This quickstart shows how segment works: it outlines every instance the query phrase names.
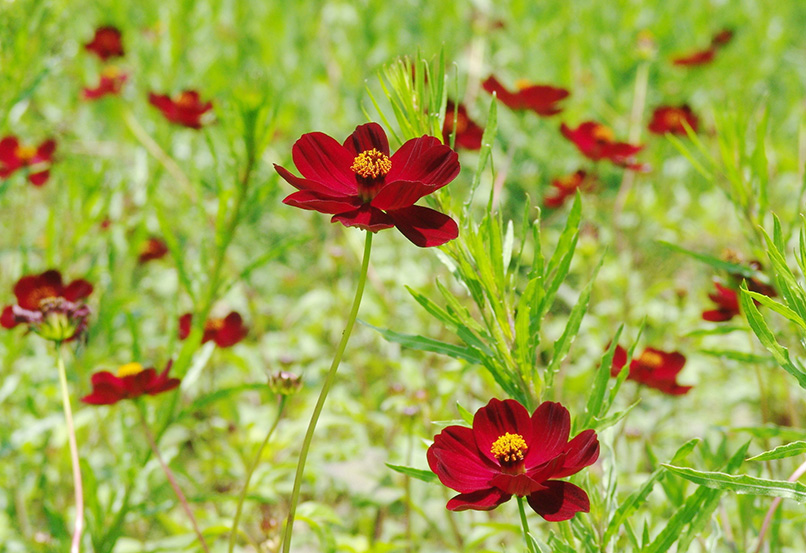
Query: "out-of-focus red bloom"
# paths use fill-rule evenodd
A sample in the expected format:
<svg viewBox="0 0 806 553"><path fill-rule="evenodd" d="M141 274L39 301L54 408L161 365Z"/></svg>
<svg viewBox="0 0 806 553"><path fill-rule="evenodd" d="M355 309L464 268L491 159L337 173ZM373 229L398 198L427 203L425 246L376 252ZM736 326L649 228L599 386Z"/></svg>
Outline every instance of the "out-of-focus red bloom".
<svg viewBox="0 0 806 553"><path fill-rule="evenodd" d="M450 137L454 129L454 117L456 118L455 149L463 148L469 150L479 150L482 144L483 130L480 126L470 119L467 113L466 107L462 104L455 104L448 99L443 127L443 142L450 145Z"/></svg>
<svg viewBox="0 0 806 553"><path fill-rule="evenodd" d="M16 136L10 135L0 140L0 178L7 178L20 169L28 169L28 179L34 186L42 186L48 180L56 144L55 140L49 139L43 142L37 147L21 144Z"/></svg>
<svg viewBox="0 0 806 553"><path fill-rule="evenodd" d="M138 258L139 263L144 263L153 260L159 259L165 256L169 251L165 242L158 238L152 237L147 240L141 249Z"/></svg>
<svg viewBox="0 0 806 553"><path fill-rule="evenodd" d="M576 512L589 512L589 500L585 491L575 485L558 479L569 476L594 463L599 457L599 443L595 430L585 430L569 441L570 429L570 414L560 403L544 402L531 415L518 401L493 399L475 414L472 428L460 426L449 426L436 436L427 453L428 465L444 485L460 492L447 503L448 510L490 510L507 501L514 495L527 497L528 503L540 516L549 521L560 521L572 519Z"/></svg>
<svg viewBox="0 0 806 553"><path fill-rule="evenodd" d="M142 364L134 362L126 364L119 367L115 374L108 371L102 371L94 373L91 378L92 392L80 400L85 403L95 405L110 405L125 399L133 399L147 394L152 396L178 387L180 383L180 378L169 378L168 373L172 365L170 360L164 370L159 375L154 368L143 369Z"/></svg>
<svg viewBox="0 0 806 553"><path fill-rule="evenodd" d="M30 330L47 339L60 342L74 340L86 329L87 324L86 320L91 310L83 301L94 290L90 283L82 279L72 281L67 286L63 285L61 274L55 270L49 270L37 275L25 275L15 285L13 291L17 300L17 304L4 307L0 318L0 324L5 328L12 328L20 324L27 324Z"/></svg>
<svg viewBox="0 0 806 553"><path fill-rule="evenodd" d="M695 66L704 65L712 62L716 54L716 50L713 46L703 50L697 51L690 54L677 57L672 60L673 64L679 66Z"/></svg>
<svg viewBox="0 0 806 553"><path fill-rule="evenodd" d="M579 170L572 174L552 180L551 185L554 189L552 194L545 197L544 202L545 206L551 208L558 208L562 206L568 197L575 195L577 190L587 190L592 187L595 178L583 170Z"/></svg>
<svg viewBox="0 0 806 553"><path fill-rule="evenodd" d="M550 116L561 112L563 108L556 104L571 94L567 89L544 85L537 85L525 83L519 83L517 92L510 92L493 76L489 76L481 85L489 93L494 93L508 108L519 110L531 110L542 116Z"/></svg>
<svg viewBox="0 0 806 553"><path fill-rule="evenodd" d="M194 90L185 90L173 98L173 99L167 95L161 95L153 93L149 93L149 102L161 111L166 118L171 122L191 128L198 129L202 128L202 116L212 109L212 101L201 102L199 93Z"/></svg>
<svg viewBox="0 0 806 553"><path fill-rule="evenodd" d="M655 134L663 134L668 133L686 135L687 133L684 123L690 127L695 133L698 128L698 119L689 106L685 104L679 107L669 106L662 106L655 109L653 113L651 121L648 126L649 131Z"/></svg>
<svg viewBox="0 0 806 553"><path fill-rule="evenodd" d="M205 323L202 344L212 340L218 346L223 348L233 346L242 340L248 334L248 329L243 325L243 321L241 315L234 311L229 313L224 319L214 318L210 318ZM180 317L179 324L179 338L183 340L189 336L191 330L192 314L186 313Z"/></svg>
<svg viewBox="0 0 806 553"><path fill-rule="evenodd" d="M616 142L612 131L609 127L593 121L582 122L575 130L568 127L565 123L561 124L561 132L569 140L574 143L581 153L590 159L595 161L606 159L619 166L634 170L643 171L649 170L647 166L636 161L634 156L643 149L644 145L634 145L623 142Z"/></svg>
<svg viewBox="0 0 806 553"><path fill-rule="evenodd" d="M658 390L669 395L682 395L687 393L693 386L680 386L675 380L686 362L685 357L678 352L666 352L652 348L646 348L640 356L632 360L629 369L628 379ZM625 349L617 345L615 351L611 371L612 376L617 376L626 363L627 353Z"/></svg>
<svg viewBox="0 0 806 553"><path fill-rule="evenodd" d="M714 35L711 42L711 45L718 48L727 45L733 38L735 34L733 30L729 29L723 29Z"/></svg>
<svg viewBox="0 0 806 553"><path fill-rule="evenodd" d="M408 141L391 156L385 132L376 122L358 126L342 144L322 133L317 132L305 134L294 144L292 152L294 162L302 177L297 177L279 165L273 165L281 177L298 190L283 200L284 204L334 215L330 221L375 232L388 228L397 227L403 235L416 245L422 247L438 246L458 236L458 226L449 216L429 208L415 205L416 201L446 185L458 175L460 168L457 153L434 137L425 135Z"/></svg>
<svg viewBox="0 0 806 553"><path fill-rule="evenodd" d="M85 100L95 100L107 95L115 95L119 94L128 77L125 73L120 72L115 66L109 66L104 69L101 74L99 84L94 88L84 88L82 91L82 98Z"/></svg>
<svg viewBox="0 0 806 553"><path fill-rule="evenodd" d="M713 282L717 290L708 296L713 302L717 304L717 308L712 310L707 310L702 313L702 318L707 321L716 322L722 322L727 321L740 314L740 310L737 291L733 289L723 286L717 282Z"/></svg>
<svg viewBox="0 0 806 553"><path fill-rule="evenodd" d="M124 55L124 51L122 43L122 38L120 30L113 26L103 26L96 29L93 39L85 45L85 49L95 54L103 61L113 57L120 57Z"/></svg>

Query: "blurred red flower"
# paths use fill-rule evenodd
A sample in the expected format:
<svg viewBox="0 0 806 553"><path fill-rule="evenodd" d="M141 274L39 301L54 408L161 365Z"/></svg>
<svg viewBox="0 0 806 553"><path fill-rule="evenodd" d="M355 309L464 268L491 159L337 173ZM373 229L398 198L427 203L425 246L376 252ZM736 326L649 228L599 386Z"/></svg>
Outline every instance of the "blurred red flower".
<svg viewBox="0 0 806 553"><path fill-rule="evenodd" d="M727 321L740 314L740 310L737 292L736 290L723 286L719 282L714 282L717 291L710 293L708 297L718 305L716 309L704 311L702 314L702 318L707 321L716 322L722 322Z"/></svg>
<svg viewBox="0 0 806 553"><path fill-rule="evenodd" d="M115 95L119 94L128 77L125 73L121 73L115 66L109 66L102 71L99 83L95 88L91 88L87 87L82 90L82 98L85 100L95 100L107 95Z"/></svg>
<svg viewBox="0 0 806 553"><path fill-rule="evenodd" d="M712 62L716 54L716 50L713 46L704 50L693 52L693 53L677 57L672 60L673 64L679 66L695 66L704 65Z"/></svg>
<svg viewBox="0 0 806 553"><path fill-rule="evenodd" d="M168 120L174 123L195 129L200 129L202 126L202 116L212 109L212 102L208 102L202 103L198 92L194 90L185 90L173 98L173 99L167 95L159 95L152 92L149 95L149 102L154 106L159 109Z"/></svg>
<svg viewBox="0 0 806 553"><path fill-rule="evenodd" d="M684 122L696 133L698 129L698 119L689 106L684 104L678 107L670 106L662 106L655 109L653 113L651 121L648 126L649 131L655 134L663 134L668 133L684 135L687 134Z"/></svg>
<svg viewBox="0 0 806 553"><path fill-rule="evenodd" d="M140 251L138 258L139 263L144 263L153 260L159 259L165 256L169 251L165 242L158 238L150 237L144 244Z"/></svg>
<svg viewBox="0 0 806 553"><path fill-rule="evenodd" d="M582 122L575 130L568 127L565 123L561 124L561 132L569 140L574 143L581 153L590 159L595 161L606 159L619 166L634 170L645 171L649 169L646 165L638 163L633 156L643 149L644 145L634 145L622 142L615 142L612 131L609 127L593 121Z"/></svg>
<svg viewBox="0 0 806 553"><path fill-rule="evenodd" d="M443 127L443 144L450 144L450 137L454 129L454 117L456 118L455 149L461 148L469 150L479 150L482 144L483 130L480 126L470 119L467 113L466 107L462 104L455 104L448 99Z"/></svg>
<svg viewBox="0 0 806 553"><path fill-rule="evenodd" d="M218 346L223 348L233 346L242 340L248 334L248 329L243 325L243 321L241 315L234 311L228 314L225 318L210 318L205 323L202 344L212 340ZM186 313L179 318L179 338L183 340L189 336L191 330L192 314Z"/></svg>
<svg viewBox="0 0 806 553"><path fill-rule="evenodd" d="M572 475L595 462L599 455L599 442L594 430L585 430L569 441L570 429L570 414L560 403L544 402L530 415L524 406L512 399L502 400L494 399L475 413L472 427L449 426L436 436L427 453L428 465L444 485L461 493L448 501L447 508L453 511L472 510L490 510L509 500L512 495L525 496L532 508L547 521L560 521L572 519L576 512L589 512L589 500L585 491L573 484L556 479Z"/></svg>
<svg viewBox="0 0 806 553"><path fill-rule="evenodd" d="M7 178L20 169L28 169L28 179L34 186L42 186L48 180L56 144L55 140L49 139L43 142L37 147L21 145L17 136L9 135L0 140L0 178Z"/></svg>
<svg viewBox="0 0 806 553"><path fill-rule="evenodd" d="M723 29L714 35L711 42L711 45L718 48L727 45L733 38L735 34L733 30L729 29Z"/></svg>
<svg viewBox="0 0 806 553"><path fill-rule="evenodd" d="M593 185L595 177L583 170L579 170L572 174L552 180L551 185L555 189L551 195L547 195L544 199L545 206L551 208L558 208L562 206L568 197L575 195L577 190L589 190Z"/></svg>
<svg viewBox="0 0 806 553"><path fill-rule="evenodd" d="M113 57L120 57L124 55L124 51L121 38L122 38L120 30L113 26L103 26L96 29L93 39L89 43L85 44L85 49L95 54L103 61Z"/></svg>
<svg viewBox="0 0 806 553"><path fill-rule="evenodd" d="M17 304L5 307L0 316L0 325L9 329L21 324L29 324L29 329L47 339L57 341L68 341L76 339L85 330L90 309L83 301L93 291L93 286L84 279L73 280L68 286L63 286L61 274L55 270L49 270L37 275L26 275L19 279L13 290L17 300Z"/></svg>
<svg viewBox="0 0 806 553"><path fill-rule="evenodd" d="M687 393L693 386L680 386L675 380L686 362L685 357L678 352L666 352L652 348L646 348L640 356L632 360L629 369L628 379L658 390L669 395L682 395ZM617 376L626 363L627 353L625 349L620 346L616 346L611 371L612 376Z"/></svg>
<svg viewBox="0 0 806 553"><path fill-rule="evenodd" d="M415 205L416 201L446 185L458 175L460 168L457 154L437 138L425 135L408 141L391 156L386 134L376 122L358 126L343 144L320 132L306 133L293 146L293 160L302 177L298 177L275 163L275 169L281 177L298 190L282 200L288 205L334 215L330 221L375 232L383 229L395 227L414 244L421 247L437 246L458 237L458 226L449 216L429 208Z"/></svg>
<svg viewBox="0 0 806 553"><path fill-rule="evenodd" d="M495 94L509 108L517 110L531 110L542 116L550 116L561 112L563 108L556 105L560 101L569 96L570 92L566 89L545 85L534 85L523 82L519 83L517 92L509 92L494 76L490 76L481 85L487 92Z"/></svg>
<svg viewBox="0 0 806 553"><path fill-rule="evenodd" d="M154 368L143 369L140 363L128 363L119 367L115 374L108 371L102 371L94 373L91 378L92 392L80 400L85 403L95 405L111 405L125 399L133 399L147 394L152 396L178 387L181 382L179 378L169 378L168 373L172 365L170 360L164 370L158 374Z"/></svg>

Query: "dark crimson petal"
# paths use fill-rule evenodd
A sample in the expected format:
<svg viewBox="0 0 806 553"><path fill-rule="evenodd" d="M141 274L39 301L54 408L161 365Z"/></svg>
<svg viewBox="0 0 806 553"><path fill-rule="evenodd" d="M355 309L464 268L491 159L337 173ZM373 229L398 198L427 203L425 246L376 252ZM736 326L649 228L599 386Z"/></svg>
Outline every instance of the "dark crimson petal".
<svg viewBox="0 0 806 553"><path fill-rule="evenodd" d="M512 399L500 400L492 398L487 405L479 409L476 413L473 420L473 432L478 450L488 459L497 465L501 464L491 452L492 444L507 432L521 435L526 442L530 453L532 448L541 447L537 443L532 441L534 434L530 417L528 411L518 402Z"/></svg>
<svg viewBox="0 0 806 553"><path fill-rule="evenodd" d="M17 138L13 136L8 136L0 140L0 161L8 165L15 165L18 163L17 150L19 146L19 142Z"/></svg>
<svg viewBox="0 0 806 553"><path fill-rule="evenodd" d="M508 494L520 496L525 496L542 489L547 487L525 473L517 474L512 474L500 473L490 480L490 484Z"/></svg>
<svg viewBox="0 0 806 553"><path fill-rule="evenodd" d="M62 295L67 301L75 302L80 299L82 299L90 295L93 290L92 284L82 279L78 279L73 281L63 290Z"/></svg>
<svg viewBox="0 0 806 553"><path fill-rule="evenodd" d="M45 184L49 178L50 174L49 169L44 171L29 174L28 178L29 182L35 186L41 186Z"/></svg>
<svg viewBox="0 0 806 553"><path fill-rule="evenodd" d="M714 59L716 52L716 48L712 47L705 50L695 52L689 55L678 57L673 59L673 64L680 66L692 66L701 65L709 63Z"/></svg>
<svg viewBox="0 0 806 553"><path fill-rule="evenodd" d="M14 327L18 324L14 315L13 306L6 306L3 310L0 316L0 326L9 329Z"/></svg>
<svg viewBox="0 0 806 553"><path fill-rule="evenodd" d="M662 360L661 365L652 372L654 378L661 379L666 379L673 380L684 367L686 360L685 356L678 352L667 352L648 347L644 352L650 352L660 356Z"/></svg>
<svg viewBox="0 0 806 553"><path fill-rule="evenodd" d="M503 87L503 85L492 75L481 84L484 90L491 94L495 93L497 98L507 106L513 109L523 109L523 106L518 95L511 92Z"/></svg>
<svg viewBox="0 0 806 553"><path fill-rule="evenodd" d="M428 448L427 457L429 466L444 485L462 493L467 493L489 487L489 481L501 469L480 454L477 447L472 429L459 426L449 426L434 438L434 443Z"/></svg>
<svg viewBox="0 0 806 553"><path fill-rule="evenodd" d="M618 344L615 349L614 354L612 361L611 376L616 377L620 372L622 368L626 365L627 359L627 353L625 349Z"/></svg>
<svg viewBox="0 0 806 553"><path fill-rule="evenodd" d="M355 157L351 152L332 138L320 132L306 133L297 140L292 149L292 158L297 168L304 178L320 182L324 187L341 192L346 195L357 194L357 187L355 175L350 169Z"/></svg>
<svg viewBox="0 0 806 553"><path fill-rule="evenodd" d="M538 444L538 447L530 447L524 460L526 467L533 467L544 463L552 459L561 453L567 445L570 433L570 415L567 409L559 403L545 401L532 414L531 423L534 429L533 442L528 443Z"/></svg>
<svg viewBox="0 0 806 553"><path fill-rule="evenodd" d="M707 321L714 322L722 322L727 321L731 319L739 313L735 313L737 312L721 309L715 310L707 310L702 313L702 318Z"/></svg>
<svg viewBox="0 0 806 553"><path fill-rule="evenodd" d="M598 438L594 430L585 430L572 439L567 445L564 451L566 454L561 468L554 473L553 478L561 478L575 474L584 468L595 463L599 456L600 448Z"/></svg>
<svg viewBox="0 0 806 553"><path fill-rule="evenodd" d="M192 317L192 313L186 313L181 316L179 320L178 331L178 335L181 340L185 339L189 336L191 329Z"/></svg>
<svg viewBox="0 0 806 553"><path fill-rule="evenodd" d="M355 196L333 197L325 193L309 190L302 190L291 194L284 199L283 203L287 205L304 209L317 211L321 213L333 214L337 214L355 210L363 205L359 197Z"/></svg>
<svg viewBox="0 0 806 553"><path fill-rule="evenodd" d="M241 341L246 336L248 332L247 328L243 325L242 316L238 313L233 311L225 317L223 326L218 330L214 339L215 343L220 347L229 347Z"/></svg>
<svg viewBox="0 0 806 553"><path fill-rule="evenodd" d="M413 205L421 198L437 190L436 185L428 185L420 182L398 181L386 183L371 202L371 205L382 210L397 210L409 207Z"/></svg>
<svg viewBox="0 0 806 553"><path fill-rule="evenodd" d="M391 158L392 166L386 177L386 182L403 181L409 181L435 185L439 188L449 183L459 174L460 166L457 153L432 136L424 136L407 141Z"/></svg>
<svg viewBox="0 0 806 553"><path fill-rule="evenodd" d="M463 148L469 150L477 150L481 149L484 130L478 125L472 122L468 122L468 127L462 132L456 134L455 144L456 148Z"/></svg>
<svg viewBox="0 0 806 553"><path fill-rule="evenodd" d="M50 161L54 152L56 148L56 141L52 139L48 139L39 145L36 155L31 162L36 163L44 161Z"/></svg>
<svg viewBox="0 0 806 553"><path fill-rule="evenodd" d="M373 232L393 227L396 225L392 218L382 211L368 204L364 204L359 209L334 215L331 219L332 222L339 222L348 227L356 227Z"/></svg>
<svg viewBox="0 0 806 553"><path fill-rule="evenodd" d="M125 399L125 395L115 388L106 384L101 384L94 387L92 392L80 399L84 403L95 405L110 405L116 403L121 400Z"/></svg>
<svg viewBox="0 0 806 553"><path fill-rule="evenodd" d="M627 143L618 142L603 146L603 153L604 157L622 159L626 159L630 158L643 149L644 145L634 145Z"/></svg>
<svg viewBox="0 0 806 553"><path fill-rule="evenodd" d="M590 503L586 492L574 484L562 481L547 481L548 489L535 492L526 499L533 510L547 521L557 522L572 519L577 512L590 512Z"/></svg>
<svg viewBox="0 0 806 553"><path fill-rule="evenodd" d="M343 145L354 157L365 151L375 149L388 156L390 151L389 146L388 139L384 131L380 125L373 122L357 126L354 132L344 141Z"/></svg>
<svg viewBox="0 0 806 553"><path fill-rule="evenodd" d="M123 377L124 384L126 391L127 398L133 398L138 397L148 392L149 389L158 378L159 378L154 368L148 368L135 374Z"/></svg>
<svg viewBox="0 0 806 553"><path fill-rule="evenodd" d="M503 492L495 488L489 488L489 489L458 495L452 498L447 504L447 509L453 511L461 511L470 509L486 511L491 510L510 499L511 495Z"/></svg>
<svg viewBox="0 0 806 553"><path fill-rule="evenodd" d="M458 227L455 221L449 216L429 208L415 205L410 207L388 212L388 216L401 233L414 244L420 247L430 247L439 246L458 237Z"/></svg>
<svg viewBox="0 0 806 553"><path fill-rule="evenodd" d="M297 177L279 165L275 164L274 167L280 176L290 184L299 190L310 190L324 194L333 197L357 197L357 187L351 191L345 190L341 187L336 188L332 188L330 182L323 182Z"/></svg>
<svg viewBox="0 0 806 553"><path fill-rule="evenodd" d="M165 112L169 111L173 109L173 103L168 95L160 95L153 93L149 93L148 99L150 104Z"/></svg>

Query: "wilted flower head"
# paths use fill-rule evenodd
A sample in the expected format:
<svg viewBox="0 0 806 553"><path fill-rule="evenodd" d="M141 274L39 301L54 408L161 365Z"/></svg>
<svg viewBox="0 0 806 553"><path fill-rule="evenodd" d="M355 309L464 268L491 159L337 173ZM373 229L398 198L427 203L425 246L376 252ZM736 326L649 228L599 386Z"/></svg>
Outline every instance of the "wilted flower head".
<svg viewBox="0 0 806 553"><path fill-rule="evenodd" d="M688 105L685 104L678 107L670 106L662 106L655 109L653 113L651 121L648 126L649 131L655 134L661 134L669 133L683 135L687 135L686 125L691 128L693 132L697 132L699 120Z"/></svg>
<svg viewBox="0 0 806 553"><path fill-rule="evenodd" d="M49 139L43 142L37 147L21 144L16 136L10 135L0 140L0 178L7 178L19 169L26 169L28 173L28 179L33 185L38 186L45 184L49 177L53 154L56 148L56 140Z"/></svg>
<svg viewBox="0 0 806 553"><path fill-rule="evenodd" d="M269 388L276 394L286 396L295 394L302 388L302 380L300 376L294 373L285 370L281 370L269 375Z"/></svg>
<svg viewBox="0 0 806 553"><path fill-rule="evenodd" d="M482 87L489 93L493 93L509 108L517 110L530 110L542 116L550 116L561 112L563 108L556 104L571 94L567 89L544 85L537 85L526 82L520 82L516 92L509 92L495 77L491 75L482 83Z"/></svg>
<svg viewBox="0 0 806 553"><path fill-rule="evenodd" d="M454 117L455 119L455 141L454 145L456 149L463 148L469 150L479 150L482 144L483 130L480 126L470 119L467 113L466 107L462 104L455 104L450 100L447 101L445 120L443 126L443 142L450 145L450 137L454 130Z"/></svg>
<svg viewBox="0 0 806 553"><path fill-rule="evenodd" d="M199 93L194 90L185 90L173 98L166 95L159 95L152 92L149 95L149 102L154 106L159 109L168 120L174 123L195 129L199 129L203 126L202 116L213 108L211 101L201 102Z"/></svg>
<svg viewBox="0 0 806 553"><path fill-rule="evenodd" d="M666 352L652 348L646 348L640 356L632 360L629 370L628 379L658 390L669 395L682 395L687 393L693 386L680 386L675 380L686 362L685 357L678 352ZM611 371L612 376L618 376L627 359L627 351L620 346L616 346Z"/></svg>
<svg viewBox="0 0 806 553"><path fill-rule="evenodd" d="M96 29L93 39L85 45L85 49L95 54L103 61L113 57L120 57L124 55L124 51L122 43L120 30L113 26L103 26Z"/></svg>
<svg viewBox="0 0 806 553"><path fill-rule="evenodd" d="M169 251L165 242L158 238L150 237L141 248L138 258L138 263L144 263L153 260L159 259L165 256Z"/></svg>
<svg viewBox="0 0 806 553"><path fill-rule="evenodd" d="M108 371L97 372L91 376L92 392L80 400L85 403L96 405L109 405L114 404L124 399L133 399L146 394L154 395L176 388L180 383L180 378L169 378L168 373L172 365L170 360L164 370L158 374L154 368L143 369L142 365L136 362L128 363L119 367L115 374Z"/></svg>
<svg viewBox="0 0 806 553"><path fill-rule="evenodd" d="M425 135L408 141L391 156L386 134L377 122L360 125L342 144L320 132L306 133L294 144L292 152L294 162L302 177L297 177L279 165L273 165L281 177L299 190L282 200L288 205L333 214L332 221L374 232L384 229L395 227L414 244L421 247L437 246L458 237L458 226L449 216L426 207L414 205L416 201L446 185L458 175L460 168L457 154L437 138Z"/></svg>
<svg viewBox="0 0 806 553"><path fill-rule="evenodd" d="M512 495L525 496L532 509L548 521L561 521L571 519L578 512L588 512L590 507L587 493L576 485L557 479L569 476L594 463L599 457L599 442L594 430L585 430L569 441L570 429L570 414L560 403L544 402L531 415L518 401L493 399L475 413L472 427L448 426L437 435L427 453L429 466L444 485L461 493L448 501L447 508L453 511L472 510L490 510L509 500Z"/></svg>
<svg viewBox="0 0 806 553"><path fill-rule="evenodd" d="M99 84L94 88L84 88L82 91L82 98L85 100L95 100L107 95L115 95L119 94L128 77L125 73L123 73L117 68L113 66L108 66L101 73Z"/></svg>
<svg viewBox="0 0 806 553"><path fill-rule="evenodd" d="M17 300L17 304L5 307L0 316L0 324L5 328L12 328L20 324L27 324L30 330L49 340L58 342L74 340L85 330L90 309L82 300L92 292L93 286L85 280L79 278L64 287L61 275L57 270L48 270L41 274L24 276L16 284L13 290Z"/></svg>
<svg viewBox="0 0 806 553"><path fill-rule="evenodd" d="M561 133L576 146L582 154L594 161L606 159L619 166L634 170L645 171L648 167L637 162L634 157L644 146L615 141L613 133L609 127L593 121L585 121L574 130L562 122L561 126Z"/></svg>
<svg viewBox="0 0 806 553"><path fill-rule="evenodd" d="M209 318L205 323L202 344L212 340L217 346L223 348L233 346L242 340L248 334L248 329L243 325L243 321L241 316L238 312L232 311L224 318ZM180 317L179 324L179 338L183 340L189 336L191 330L192 314L186 313Z"/></svg>
<svg viewBox="0 0 806 553"><path fill-rule="evenodd" d="M547 195L544 199L545 207L558 208L562 206L568 197L575 195L577 190L588 190L593 187L595 177L583 170L579 170L572 174L552 180L551 185L554 189L552 195Z"/></svg>

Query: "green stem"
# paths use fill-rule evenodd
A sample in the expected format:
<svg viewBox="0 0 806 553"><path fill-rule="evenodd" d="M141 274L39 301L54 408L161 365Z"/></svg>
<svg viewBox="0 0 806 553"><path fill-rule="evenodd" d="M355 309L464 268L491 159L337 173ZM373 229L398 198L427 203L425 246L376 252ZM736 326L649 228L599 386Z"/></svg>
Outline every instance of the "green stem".
<svg viewBox="0 0 806 553"><path fill-rule="evenodd" d="M517 500L524 539L526 543L528 551L531 553L538 553L535 548L531 537L530 536L529 528L525 510L524 505L523 497L519 496L515 496Z"/></svg>
<svg viewBox="0 0 806 553"><path fill-rule="evenodd" d="M252 463L247 472L243 488L239 498L230 534L228 552L233 553L240 519L251 479L253 474L260 462L263 451L268 443L281 418L287 397L286 395L281 395L277 414L273 423L259 447Z"/></svg>
<svg viewBox="0 0 806 553"><path fill-rule="evenodd" d="M70 553L78 553L80 549L81 537L83 531L84 517L83 487L74 425L73 420L65 368L62 353L61 344L57 343L57 362L63 406L68 433L68 437L74 484L74 490L76 509L76 519L71 544Z"/></svg>
<svg viewBox="0 0 806 553"><path fill-rule="evenodd" d="M330 389L334 382L337 371L355 322L366 282L373 234L371 231L367 231L361 270L353 304L340 342L311 417L302 446L296 470L292 492L289 512L283 538L283 553L289 553L290 549L295 514L299 499L301 483L307 457L317 422Z"/></svg>

